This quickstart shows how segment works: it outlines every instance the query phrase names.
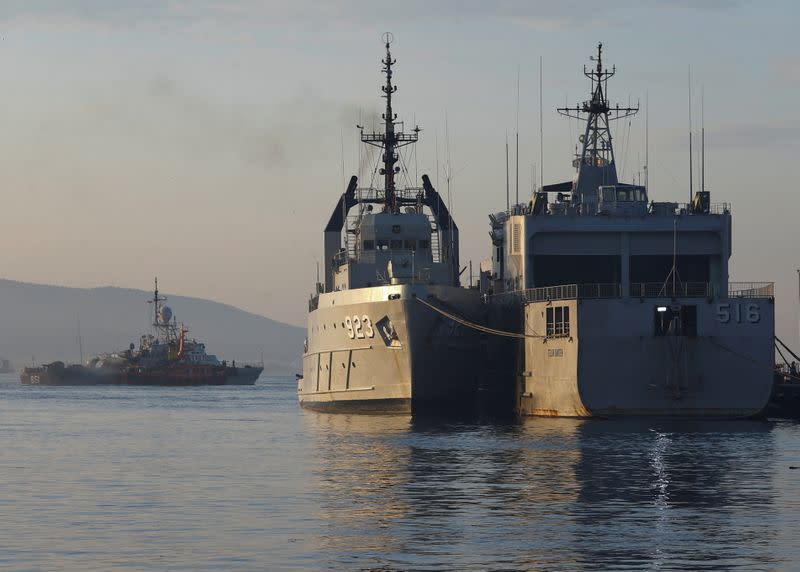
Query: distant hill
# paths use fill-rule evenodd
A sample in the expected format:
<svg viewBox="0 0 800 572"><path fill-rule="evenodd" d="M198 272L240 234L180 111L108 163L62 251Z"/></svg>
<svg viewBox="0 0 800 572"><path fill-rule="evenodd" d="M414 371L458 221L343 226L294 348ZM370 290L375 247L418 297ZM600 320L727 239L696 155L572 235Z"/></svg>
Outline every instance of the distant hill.
<svg viewBox="0 0 800 572"><path fill-rule="evenodd" d="M87 289L62 287L0 280L0 357L9 358L17 368L31 363L32 357L38 363L60 360L71 362L79 361L77 326L79 318L84 357L127 347L132 342L137 344L141 334L149 332L152 319L151 306L145 301L152 297L152 292L111 287ZM303 329L238 309L232 306L207 300L164 293L179 323L183 322L189 330L189 336L205 342L207 350L222 359L250 362L260 362L262 351L266 373L281 374L293 373L301 370L302 345L305 334Z"/></svg>

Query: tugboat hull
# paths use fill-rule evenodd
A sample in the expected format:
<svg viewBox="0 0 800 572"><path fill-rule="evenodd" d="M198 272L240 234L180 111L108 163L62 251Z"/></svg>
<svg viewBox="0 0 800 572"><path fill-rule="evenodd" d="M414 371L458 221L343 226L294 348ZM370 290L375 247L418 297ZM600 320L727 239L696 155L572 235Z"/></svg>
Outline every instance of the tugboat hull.
<svg viewBox="0 0 800 572"><path fill-rule="evenodd" d="M205 365L176 364L163 367L145 368L132 367L123 372L122 383L132 385L179 386L224 385L226 378L225 371L221 368Z"/></svg>
<svg viewBox="0 0 800 572"><path fill-rule="evenodd" d="M261 374L264 367L248 366L242 367L225 367L225 385L254 385Z"/></svg>

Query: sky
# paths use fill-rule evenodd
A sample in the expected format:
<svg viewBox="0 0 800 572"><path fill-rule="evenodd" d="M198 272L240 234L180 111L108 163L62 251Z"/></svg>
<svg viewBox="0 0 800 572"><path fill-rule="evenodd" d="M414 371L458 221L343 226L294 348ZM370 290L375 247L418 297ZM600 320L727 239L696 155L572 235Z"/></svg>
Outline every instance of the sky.
<svg viewBox="0 0 800 572"><path fill-rule="evenodd" d="M527 202L533 169L548 183L570 179L578 125L557 115L555 107L585 100L588 87L581 70L602 40L605 62L618 70L609 87L611 101L642 106L638 116L615 125L616 157L623 180L630 181L644 168L645 115L649 125L649 198L666 202L688 199L688 76L691 67L693 127L706 129L706 184L714 201L733 204L732 281L776 281L777 334L798 347L799 199L794 173L798 155L800 52L794 40L800 5L792 1L680 0L557 2L451 0L391 2L349 0L338 2L198 1L6 0L0 4L0 187L4 201L2 278L62 285L149 288L155 275L165 291L213 299L282 321L303 326L322 248L322 230L351 173L369 181L369 170L359 151L357 123L371 125L380 109L382 32L392 31L398 91L393 101L401 119L422 128L415 156L405 158L412 176L427 173L444 194L447 171L462 242L462 265L489 256L488 213L505 209L505 141L511 140L512 197L516 192L515 133L519 132L519 197ZM539 159L539 66L542 61L543 163Z"/></svg>

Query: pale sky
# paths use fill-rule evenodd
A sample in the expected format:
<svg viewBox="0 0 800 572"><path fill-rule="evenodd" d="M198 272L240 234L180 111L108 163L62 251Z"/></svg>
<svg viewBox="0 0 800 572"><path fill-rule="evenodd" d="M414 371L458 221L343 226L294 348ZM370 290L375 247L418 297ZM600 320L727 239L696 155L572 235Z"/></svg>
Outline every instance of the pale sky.
<svg viewBox="0 0 800 572"><path fill-rule="evenodd" d="M4 0L0 6L0 184L5 198L0 237L4 243L3 278L84 287L107 285L149 288L155 274L166 291L212 299L302 326L322 249L322 230L349 176L359 170L357 124L379 111L381 33L393 31L397 81L396 110L404 120L423 127L412 172L428 173L444 194L448 142L453 175L454 213L462 233L462 265L489 256L487 213L505 208L505 136L512 140L512 194L517 68L520 74L520 198L529 199L532 163L539 163L539 56L543 57L544 182L568 180L577 127L556 114L555 107L585 99L588 85L581 72L598 41L604 42L606 63L618 67L609 95L621 104L650 101L650 199L684 201L688 196L687 74L692 67L695 127L699 127L703 93L706 131L706 183L714 202L732 202L734 222L731 280L765 280L777 282L778 335L797 345L797 279L800 202L795 183L800 118L796 102L800 84L800 51L795 40L800 11L796 2L697 1L673 0L538 3L526 1L287 2L221 1ZM615 129L617 161L626 181L644 164L644 112Z"/></svg>

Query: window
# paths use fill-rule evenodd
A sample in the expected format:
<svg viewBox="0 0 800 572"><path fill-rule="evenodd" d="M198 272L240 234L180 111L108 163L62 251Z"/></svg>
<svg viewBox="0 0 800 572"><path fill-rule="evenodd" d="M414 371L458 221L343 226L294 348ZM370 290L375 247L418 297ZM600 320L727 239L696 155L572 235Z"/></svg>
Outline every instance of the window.
<svg viewBox="0 0 800 572"><path fill-rule="evenodd" d="M406 239L404 242L404 248L407 250L415 250L416 248L416 241L412 239Z"/></svg>
<svg viewBox="0 0 800 572"><path fill-rule="evenodd" d="M546 307L546 337L570 337L570 324L569 307L565 306Z"/></svg>
<svg viewBox="0 0 800 572"><path fill-rule="evenodd" d="M384 239L385 240L377 240L377 244L378 250L387 250L388 248L388 241Z"/></svg>
<svg viewBox="0 0 800 572"><path fill-rule="evenodd" d="M392 239L390 242L390 249L393 250L401 250L402 248L402 240L396 239Z"/></svg>
<svg viewBox="0 0 800 572"><path fill-rule="evenodd" d="M364 240L363 244L364 250L373 250L374 248L374 240Z"/></svg>
<svg viewBox="0 0 800 572"><path fill-rule="evenodd" d="M612 188L603 188L603 196L602 198L604 202L614 202L615 200L615 196L614 189Z"/></svg>

